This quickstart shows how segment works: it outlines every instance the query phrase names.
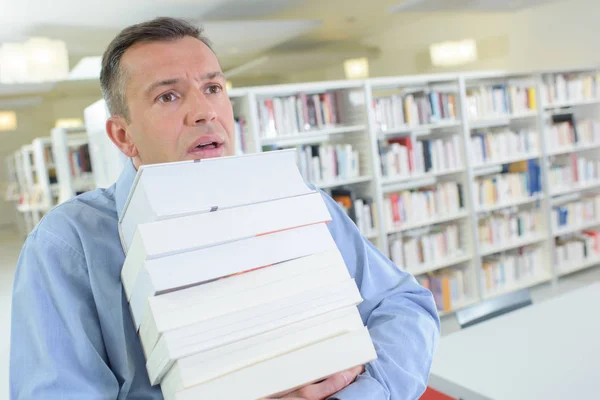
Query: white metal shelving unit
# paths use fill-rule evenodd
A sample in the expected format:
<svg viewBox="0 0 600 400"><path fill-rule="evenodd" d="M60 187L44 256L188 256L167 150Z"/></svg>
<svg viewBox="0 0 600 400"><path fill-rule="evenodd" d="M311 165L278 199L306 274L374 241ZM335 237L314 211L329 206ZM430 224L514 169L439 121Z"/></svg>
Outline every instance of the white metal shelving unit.
<svg viewBox="0 0 600 400"><path fill-rule="evenodd" d="M79 193L94 189L96 185L91 165L89 166L90 171L83 171L75 170L74 162L72 159L72 153L82 146L89 145L89 139L84 127L78 128L54 128L51 132L52 149L54 158L56 165L56 171L59 187L58 192L58 204L66 201Z"/></svg>
<svg viewBox="0 0 600 400"><path fill-rule="evenodd" d="M390 239L427 233L436 227L457 224L460 229L461 251L451 256L423 265L400 266L416 276L458 268L468 272L469 281L475 289L473 295L451 304L453 311L485 299L518 289L551 282L556 283L561 276L600 264L600 255L578 261L567 267L558 268L555 250L555 236L574 235L584 229L600 227L600 218L582 225L553 229L552 206L579 199L584 194L600 190L600 177L563 188L552 187L550 169L555 160L575 154L600 161L600 141L579 143L558 148L551 147L549 122L552 115L569 112L578 120L586 119L600 121L600 81L596 70L566 71L570 80L582 75L594 78L593 95L574 84L569 96L557 96L552 102L548 101L547 81L564 71L537 71L509 74L499 71L465 74L443 74L393 77L351 81L335 81L242 88L228 91L235 116L245 119L244 151L248 153L265 151L275 147L285 148L319 144L350 144L360 155L360 175L341 181L313 182L327 192L342 185L352 188L358 197L371 198L375 207L375 231L363 233L385 254L390 257ZM52 143L59 186L59 203L73 196L77 191L110 184L116 179L123 160L112 143L106 140L103 121L108 117L104 103L100 101L91 106L86 121L89 138L83 132L55 129L52 133ZM278 97L323 93L337 91L347 98L340 110L340 124L299 132L277 132L277 136L261 134L261 101ZM410 137L412 144L422 140L451 137L458 134L463 163L459 168L404 176L383 176L380 153L381 145L395 137ZM428 91L453 92L456 96L456 118L417 125L396 126L379 131L374 100L382 96L412 92ZM457 182L461 184L464 207L455 213L389 227L386 220L385 199L392 193L431 187L440 182ZM475 181L501 172L505 164L535 159L540 165L541 192L528 196L510 198L500 204L479 204ZM501 257L523 247L539 248L543 257L538 274L509 285L486 290L481 262L491 256ZM536 131L538 148L532 151L511 154L478 164L471 149L471 137L477 132L492 134L509 129L516 132L521 129ZM481 219L493 214L512 213L524 210L539 210L541 220L538 229L531 234L488 246L480 243L478 226ZM536 103L527 109L516 109L509 112L481 114L474 118L469 100L473 90L496 85L533 89ZM102 164L116 167L111 171L107 170L102 183L93 183L91 174L74 181L69 158L69 148L89 142L94 171ZM14 165L21 192L32 182L33 176L23 159L29 157L28 149L15 153ZM97 141L92 139L91 130L109 146L96 146ZM28 191L19 197L30 199ZM97 112L92 116L92 108Z"/></svg>

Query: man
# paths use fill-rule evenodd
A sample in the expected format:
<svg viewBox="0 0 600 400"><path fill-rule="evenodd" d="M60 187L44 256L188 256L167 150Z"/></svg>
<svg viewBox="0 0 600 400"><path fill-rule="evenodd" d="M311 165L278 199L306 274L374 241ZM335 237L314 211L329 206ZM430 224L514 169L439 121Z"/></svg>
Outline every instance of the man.
<svg viewBox="0 0 600 400"><path fill-rule="evenodd" d="M132 322L120 280L120 272L124 258L117 230L118 221L138 167L145 164L230 155L234 153L234 119L220 66L207 41L198 29L180 20L162 18L127 28L116 37L104 54L101 77L103 93L112 115L106 125L108 136L130 160L115 185L105 190L98 189L68 201L48 213L27 239L18 263L13 295L10 391L13 399L161 399L160 388L149 384L140 343ZM360 234L352 222L331 198L323 194L333 218L329 228L364 299L358 310L369 328L379 358L370 364L338 374L322 382L306 386L282 397L288 399L320 400L334 398L342 400L416 399L424 390L439 331L439 322L431 293L417 284L413 277L400 271Z"/></svg>

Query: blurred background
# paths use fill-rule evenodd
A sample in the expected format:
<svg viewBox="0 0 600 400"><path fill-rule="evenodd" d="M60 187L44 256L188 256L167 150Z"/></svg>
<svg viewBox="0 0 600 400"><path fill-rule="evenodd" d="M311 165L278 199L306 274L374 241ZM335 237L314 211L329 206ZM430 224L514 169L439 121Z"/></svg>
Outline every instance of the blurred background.
<svg viewBox="0 0 600 400"><path fill-rule="evenodd" d="M123 160L104 134L105 108L99 88L100 59L108 43L126 26L160 16L185 17L201 25L212 42L227 79L237 122L238 153L293 147L299 149L299 165L305 177L327 191L343 205L369 241L434 292L446 336L460 331L465 322L455 313L497 298L507 302L490 306L500 309L517 300L507 296L525 289L536 304L599 280L600 250L600 135L600 53L598 49L600 1L588 0L177 0L87 2L30 0L4 2L0 20L0 180L4 200L0 200L0 399L7 398L10 302L14 269L24 239L49 209L79 193L110 185L117 178ZM456 204L444 204L442 212L412 220L396 208L422 204L424 194L456 196ZM358 161L355 171L339 164L343 156ZM333 174L326 164L332 156L335 164Z"/></svg>

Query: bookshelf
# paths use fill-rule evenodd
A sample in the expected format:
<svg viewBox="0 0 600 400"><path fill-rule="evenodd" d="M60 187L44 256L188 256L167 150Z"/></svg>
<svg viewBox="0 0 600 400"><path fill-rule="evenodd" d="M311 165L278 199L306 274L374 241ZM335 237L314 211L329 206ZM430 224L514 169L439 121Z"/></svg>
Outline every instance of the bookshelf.
<svg viewBox="0 0 600 400"><path fill-rule="evenodd" d="M51 132L51 136L53 155L56 165L56 174L58 181L58 202L61 203L76 195L95 188L96 186L92 169L89 147L89 138L84 128L54 128Z"/></svg>
<svg viewBox="0 0 600 400"><path fill-rule="evenodd" d="M596 228L600 223L600 205L596 202L597 192L600 187L600 158L597 151L600 146L600 78L599 71L595 69L581 69L568 71L547 71L541 74L539 83L542 100L540 120L544 128L544 135L546 146L546 166L543 170L546 175L547 185L550 189L547 194L552 206L548 215L551 235L549 246L553 256L553 282L565 275L597 265L599 246L595 243L597 232Z"/></svg>
<svg viewBox="0 0 600 400"><path fill-rule="evenodd" d="M228 91L236 120L237 154L259 152L282 148L298 148L298 164L306 180L332 195L351 212L350 203L355 205L352 216L364 235L399 267L415 275L418 281L435 292L440 316L485 299L525 287L557 282L564 275L600 264L600 206L594 199L600 188L600 68L574 71L534 71L510 74L501 71L461 74L438 74L239 88ZM51 143L58 181L59 203L83 189L109 186L118 176L123 159L104 133L105 107L101 100L86 109L86 137L83 131L53 130ZM73 174L69 152L88 143L95 184L90 173ZM27 186L22 150L12 157L19 188Z"/></svg>

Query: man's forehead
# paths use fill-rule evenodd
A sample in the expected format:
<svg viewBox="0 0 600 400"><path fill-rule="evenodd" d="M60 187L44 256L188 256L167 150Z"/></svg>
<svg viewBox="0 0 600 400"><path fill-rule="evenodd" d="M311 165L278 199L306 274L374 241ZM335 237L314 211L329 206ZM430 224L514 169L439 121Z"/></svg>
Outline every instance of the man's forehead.
<svg viewBox="0 0 600 400"><path fill-rule="evenodd" d="M190 37L168 41L140 42L129 48L124 54L121 61L122 66L129 79L137 80L136 77L144 80L173 78L172 74L187 74L191 72L199 78L205 75L216 71L221 72L219 62L210 48L198 39Z"/></svg>

